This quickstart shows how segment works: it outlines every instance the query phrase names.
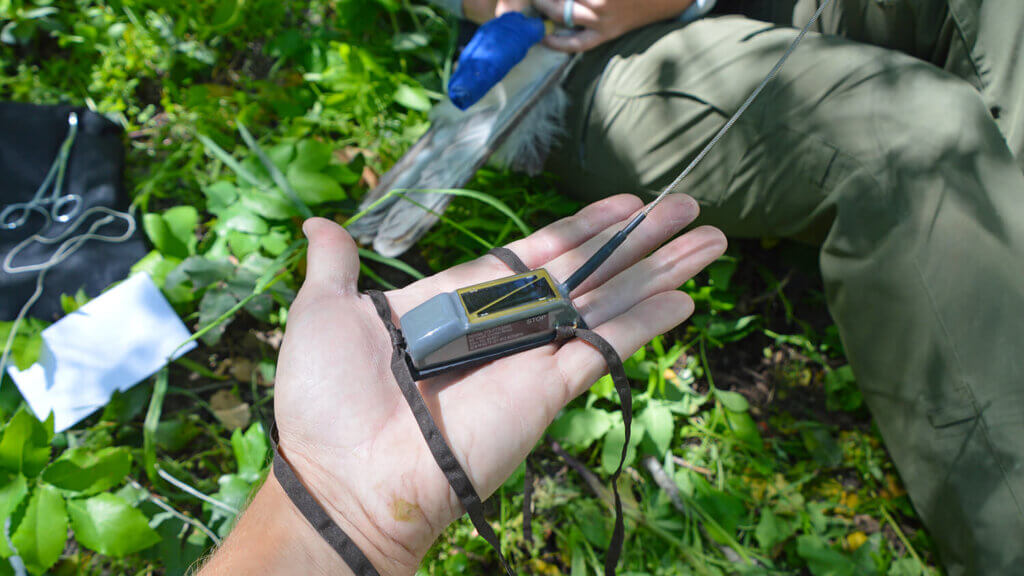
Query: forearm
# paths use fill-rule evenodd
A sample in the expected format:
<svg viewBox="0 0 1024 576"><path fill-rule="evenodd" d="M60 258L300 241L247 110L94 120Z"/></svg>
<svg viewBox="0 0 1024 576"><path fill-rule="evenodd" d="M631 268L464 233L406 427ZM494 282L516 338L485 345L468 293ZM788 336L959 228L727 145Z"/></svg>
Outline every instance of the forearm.
<svg viewBox="0 0 1024 576"><path fill-rule="evenodd" d="M271 473L224 543L201 569L198 576L215 576L233 574L252 576L291 574L349 576L354 574L341 558L296 509L273 474ZM351 525L345 526L339 523L382 575L403 576L412 575L416 569L401 565L382 555L377 543L369 542L361 529Z"/></svg>

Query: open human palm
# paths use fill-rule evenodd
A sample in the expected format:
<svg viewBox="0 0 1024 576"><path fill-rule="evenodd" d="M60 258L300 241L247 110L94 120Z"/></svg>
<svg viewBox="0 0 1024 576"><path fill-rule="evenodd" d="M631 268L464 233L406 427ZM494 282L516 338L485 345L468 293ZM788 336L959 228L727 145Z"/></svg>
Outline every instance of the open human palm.
<svg viewBox="0 0 1024 576"><path fill-rule="evenodd" d="M391 373L391 340L371 301L357 290L359 263L355 244L342 228L327 220L311 219L304 227L309 243L306 279L291 310L278 368L275 407L282 452L311 493L383 573L411 574L440 531L464 511L434 460ZM584 391L606 370L602 356L586 343L576 340L530 350L463 372L444 375L419 383L420 390L440 430L483 499L490 495L523 460L561 408ZM699 227L661 246L695 219L698 204L684 195L672 195L656 209L609 261L571 295L586 323L626 357L655 336L683 322L693 311L693 300L676 288L723 253L727 243L718 229ZM641 207L639 198L624 195L606 199L508 246L531 268L546 268L555 279L564 280ZM398 322L400 316L436 294L512 274L496 257L485 256L386 294Z"/></svg>

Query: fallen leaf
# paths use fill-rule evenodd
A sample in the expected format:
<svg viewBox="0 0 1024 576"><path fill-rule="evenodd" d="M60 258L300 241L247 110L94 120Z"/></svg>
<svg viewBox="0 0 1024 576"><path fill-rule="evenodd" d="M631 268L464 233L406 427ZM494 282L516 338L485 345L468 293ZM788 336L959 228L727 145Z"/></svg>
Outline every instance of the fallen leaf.
<svg viewBox="0 0 1024 576"><path fill-rule="evenodd" d="M210 406L215 415L228 430L233 430L247 427L251 419L250 408L249 404L241 401L239 397L229 390L220 390L213 395L210 400Z"/></svg>

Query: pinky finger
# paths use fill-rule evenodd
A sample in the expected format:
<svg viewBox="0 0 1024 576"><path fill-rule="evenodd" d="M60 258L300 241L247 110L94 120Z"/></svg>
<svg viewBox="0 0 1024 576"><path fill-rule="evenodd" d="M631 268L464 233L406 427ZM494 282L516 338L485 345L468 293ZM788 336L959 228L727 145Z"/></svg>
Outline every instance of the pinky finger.
<svg viewBox="0 0 1024 576"><path fill-rule="evenodd" d="M674 290L659 293L644 300L623 314L600 325L594 330L612 345L621 358L627 358L656 336L670 330L688 318L694 310L693 300L684 292ZM597 350L585 342L577 339L566 344L555 354L561 373L565 375L569 395L566 401L577 396L584 391L607 370L604 358Z"/></svg>
<svg viewBox="0 0 1024 576"><path fill-rule="evenodd" d="M581 52L589 50L602 44L606 39L602 33L592 29L587 29L571 34L559 34L549 35L544 38L544 44L551 49L564 52Z"/></svg>

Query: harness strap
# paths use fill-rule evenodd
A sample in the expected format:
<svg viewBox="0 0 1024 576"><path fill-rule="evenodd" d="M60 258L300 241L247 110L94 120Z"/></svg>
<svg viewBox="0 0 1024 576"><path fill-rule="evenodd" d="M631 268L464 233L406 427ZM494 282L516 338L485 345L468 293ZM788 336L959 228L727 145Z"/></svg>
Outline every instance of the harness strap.
<svg viewBox="0 0 1024 576"><path fill-rule="evenodd" d="M516 274L522 274L532 270L511 250L503 246L498 246L490 250L488 254L496 257L501 261Z"/></svg>
<svg viewBox="0 0 1024 576"><path fill-rule="evenodd" d="M356 576L380 576L369 560L343 530L334 522L323 508L303 485L292 467L280 453L278 443L278 431L275 423L271 428L271 441L274 455L273 470L275 476L289 498L310 524L317 532L345 562Z"/></svg>
<svg viewBox="0 0 1024 576"><path fill-rule="evenodd" d="M391 369L435 460L481 536L494 549L507 576L514 576L513 570L501 551L500 540L484 516L481 499L436 424L411 374L406 358L404 338L394 322L390 305L383 293L372 290L367 292L389 334L392 344ZM349 537L331 518L304 486L291 466L279 451L276 423L270 431L274 454L273 473L291 501L318 533L346 563L357 576L380 576L372 564ZM559 328L556 340L563 341L577 337L596 348L605 359L620 400L625 428L625 440L619 466L611 477L616 517L614 530L605 559L605 576L614 576L624 541L624 521L617 481L622 469L629 444L632 415L631 390L620 358L612 346L592 330L568 326ZM503 246L489 251L516 273L524 273L530 270L514 252ZM532 541L531 517L532 475L528 464L524 500L524 531Z"/></svg>
<svg viewBox="0 0 1024 576"><path fill-rule="evenodd" d="M380 291L373 290L366 292L371 298L381 319L385 325L391 337L393 349L391 364L393 374L416 420L422 434L435 460L462 504L478 532L496 552L503 567L508 576L514 576L511 566L501 552L499 539L491 526L485 519L481 500L473 485L439 430L412 376L407 362L403 336L394 323L390 306L385 296Z"/></svg>

